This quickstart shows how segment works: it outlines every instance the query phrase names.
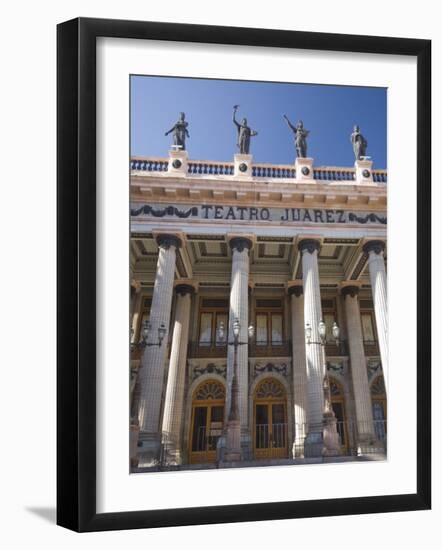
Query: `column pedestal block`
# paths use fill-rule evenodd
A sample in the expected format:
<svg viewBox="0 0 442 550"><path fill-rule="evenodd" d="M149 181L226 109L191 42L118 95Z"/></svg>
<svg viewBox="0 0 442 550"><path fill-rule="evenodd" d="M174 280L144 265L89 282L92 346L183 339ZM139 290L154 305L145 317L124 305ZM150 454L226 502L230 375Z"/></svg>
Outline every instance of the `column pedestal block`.
<svg viewBox="0 0 442 550"><path fill-rule="evenodd" d="M159 465L160 461L161 447L161 436L157 433L152 433L140 432L138 439L138 467L153 467Z"/></svg>
<svg viewBox="0 0 442 550"><path fill-rule="evenodd" d="M185 150L169 150L169 160L168 171L169 173L179 177L186 177L188 170L188 152Z"/></svg>
<svg viewBox="0 0 442 550"><path fill-rule="evenodd" d="M321 430L316 432L310 431L307 435L305 439L304 446L304 458L314 458L323 456L324 444L323 434Z"/></svg>
<svg viewBox="0 0 442 550"><path fill-rule="evenodd" d="M248 154L234 154L234 176L239 177L243 177L252 178L252 155Z"/></svg>

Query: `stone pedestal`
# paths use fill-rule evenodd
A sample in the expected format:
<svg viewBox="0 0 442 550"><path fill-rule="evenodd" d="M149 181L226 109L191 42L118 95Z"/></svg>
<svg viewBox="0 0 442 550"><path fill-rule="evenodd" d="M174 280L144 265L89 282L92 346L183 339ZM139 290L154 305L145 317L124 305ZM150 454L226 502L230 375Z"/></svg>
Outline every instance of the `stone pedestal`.
<svg viewBox="0 0 442 550"><path fill-rule="evenodd" d="M161 400L164 378L164 366L167 350L168 333L170 322L171 307L176 260L176 251L182 243L176 235L163 234L157 237L159 252L150 316L150 322L151 328L148 341L142 356L139 375L140 379L140 397L138 418L140 430L138 450L139 466L152 466L157 465L160 457L161 433L160 424L160 416ZM163 324L167 331L164 339L160 346L158 340L158 329Z"/></svg>
<svg viewBox="0 0 442 550"><path fill-rule="evenodd" d="M169 156L168 173L172 175L177 176L186 177L188 170L188 152L185 150L169 150Z"/></svg>
<svg viewBox="0 0 442 550"><path fill-rule="evenodd" d="M361 184L368 184L373 183L372 168L373 162L370 160L356 160L355 163L356 179L356 183Z"/></svg>
<svg viewBox="0 0 442 550"><path fill-rule="evenodd" d="M308 404L307 395L307 382L306 363L305 340L304 307L304 302L302 280L297 283L293 283L288 287L291 303L292 348L293 382L294 407L293 411L294 422L292 454L293 458L304 458L304 443L307 432L307 408Z"/></svg>
<svg viewBox="0 0 442 550"><path fill-rule="evenodd" d="M182 461L181 451L182 445L181 437L182 427L186 369L191 299L194 289L190 284L178 284L175 289L177 295L175 319L173 327L172 340L165 399L162 428L162 441L164 462L169 465L180 465Z"/></svg>
<svg viewBox="0 0 442 550"><path fill-rule="evenodd" d="M308 157L304 158L297 157L295 161L296 177L296 181L304 183L315 183L313 169L313 159Z"/></svg>
<svg viewBox="0 0 442 550"><path fill-rule="evenodd" d="M239 177L243 177L252 178L252 155L248 154L234 154L234 176Z"/></svg>

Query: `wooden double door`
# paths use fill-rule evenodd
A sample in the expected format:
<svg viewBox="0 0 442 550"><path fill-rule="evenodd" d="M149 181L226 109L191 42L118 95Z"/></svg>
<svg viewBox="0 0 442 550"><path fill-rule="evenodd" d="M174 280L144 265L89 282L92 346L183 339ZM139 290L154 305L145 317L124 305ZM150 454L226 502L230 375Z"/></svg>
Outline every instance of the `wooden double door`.
<svg viewBox="0 0 442 550"><path fill-rule="evenodd" d="M287 416L287 400L285 391L281 383L273 379L266 379L258 387L255 393L254 404L254 450L255 458L259 459L270 458L284 458L288 457Z"/></svg>

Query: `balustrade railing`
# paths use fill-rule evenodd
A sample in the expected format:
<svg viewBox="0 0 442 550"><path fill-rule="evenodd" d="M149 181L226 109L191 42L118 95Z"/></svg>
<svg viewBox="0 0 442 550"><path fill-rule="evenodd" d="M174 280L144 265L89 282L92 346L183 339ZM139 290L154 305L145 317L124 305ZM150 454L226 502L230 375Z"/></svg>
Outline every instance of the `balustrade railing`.
<svg viewBox="0 0 442 550"><path fill-rule="evenodd" d="M169 163L168 159L139 159L135 158L131 160L131 169L133 170L153 172L167 172Z"/></svg>
<svg viewBox="0 0 442 550"><path fill-rule="evenodd" d="M252 177L275 178L286 178L284 179L296 178L296 171L294 167L289 165L285 166L267 165L252 165Z"/></svg>
<svg viewBox="0 0 442 550"><path fill-rule="evenodd" d="M187 168L187 174L194 176L203 175L230 176L234 176L234 164L227 162L199 161L188 161ZM296 168L292 165L252 164L252 175L254 178L281 179L296 179ZM313 167L313 179L320 181L333 181L352 182L356 180L356 174L355 169L351 168L327 167ZM156 159L140 158L131 158L130 165L133 171L155 172L168 172L169 159L161 158ZM372 175L374 183L387 183L387 170L372 170Z"/></svg>
<svg viewBox="0 0 442 550"><path fill-rule="evenodd" d="M188 173L194 175L225 175L229 176L234 174L234 167L233 163L222 163L202 161L188 161Z"/></svg>

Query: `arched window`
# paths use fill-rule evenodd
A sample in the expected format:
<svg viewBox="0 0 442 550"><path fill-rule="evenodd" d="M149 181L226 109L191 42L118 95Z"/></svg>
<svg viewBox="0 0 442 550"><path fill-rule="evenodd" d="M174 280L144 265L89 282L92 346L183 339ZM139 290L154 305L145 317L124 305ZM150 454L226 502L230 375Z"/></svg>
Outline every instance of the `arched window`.
<svg viewBox="0 0 442 550"><path fill-rule="evenodd" d="M194 392L192 403L192 415L190 439L190 463L210 463L216 461L216 449L218 440L222 433L223 425L225 398L225 388L223 384L216 380L207 380L199 385Z"/></svg>

